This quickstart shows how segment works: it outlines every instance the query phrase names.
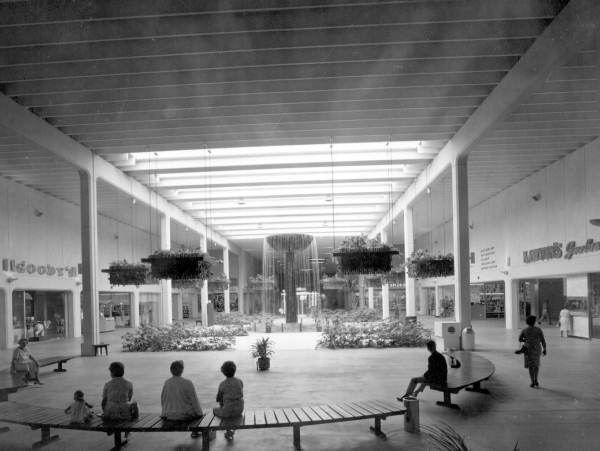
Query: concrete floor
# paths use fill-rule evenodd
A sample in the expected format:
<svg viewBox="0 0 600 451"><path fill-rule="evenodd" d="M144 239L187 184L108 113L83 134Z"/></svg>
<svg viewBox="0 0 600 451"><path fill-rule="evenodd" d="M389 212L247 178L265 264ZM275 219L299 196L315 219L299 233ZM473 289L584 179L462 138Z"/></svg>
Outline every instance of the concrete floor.
<svg viewBox="0 0 600 451"><path fill-rule="evenodd" d="M87 401L99 407L102 386L109 379L108 364L114 360L121 360L126 366L126 377L134 383L134 395L143 411L159 412L161 383L169 376L169 365L172 360L183 359L186 365L184 375L194 381L204 408L212 407L217 385L222 378L219 369L223 360L234 360L238 366L238 376L244 381L246 408L286 407L348 400L393 399L403 392L409 378L424 371L428 354L425 349L378 349L336 350L314 349L318 333L271 333L276 344L270 372L256 372L254 360L250 356L249 347L259 333L238 339L235 350L215 352L173 353L120 353L120 336L124 330L103 334L104 341L111 343L109 356L77 358L67 363L67 373L54 373L48 366L40 374L46 385L24 389L10 396L9 400L55 407L66 407L75 389L84 390ZM526 370L522 366L522 357L514 355L518 331L505 331L503 320L474 321L477 352L496 364L496 373L484 386L490 389L492 396L463 392L453 398L463 410L457 411L435 406L442 394L427 390L422 394L420 404L421 424L435 425L445 422L462 434L471 450L512 450L518 440L520 450L600 450L600 342L575 339L561 339L557 328L545 326L549 351L540 371L540 389L530 389ZM402 416L389 418L382 423L389 440L382 441L369 433L370 420L302 428L302 445L304 450L343 451L376 450L431 450L423 435L405 433ZM291 428L238 431L233 443L227 443L220 432L211 445L211 451L293 450ZM200 441L191 439L186 433L133 433L127 450L201 450ZM101 433L59 430L60 440L47 446L46 450L109 450L113 439ZM0 450L23 450L39 439L39 432L20 425L11 425L8 433L0 435ZM31 343L30 347L36 356L79 353L79 339L70 339ZM11 351L0 351L0 368L8 367ZM433 320L425 317L424 323L431 327Z"/></svg>

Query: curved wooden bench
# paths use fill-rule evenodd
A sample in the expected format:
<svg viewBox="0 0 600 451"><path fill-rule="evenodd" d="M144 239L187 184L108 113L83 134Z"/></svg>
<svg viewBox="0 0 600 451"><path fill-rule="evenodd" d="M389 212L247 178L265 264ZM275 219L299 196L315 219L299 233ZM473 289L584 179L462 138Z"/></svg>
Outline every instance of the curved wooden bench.
<svg viewBox="0 0 600 451"><path fill-rule="evenodd" d="M374 419L374 424L370 429L379 437L385 440L386 436L381 430L381 421L390 416L406 414L406 410L403 405L395 401L374 400L324 404L315 406L258 410L247 410L237 419L222 419L210 413L199 419L186 422L175 422L162 419L158 414L150 413L141 414L139 418L128 422L111 422L95 416L88 424L71 424L69 419L62 409L35 406L11 402L0 403L0 421L4 422L27 425L34 429L41 429L41 440L33 444L35 449L58 439L58 435L51 435L50 429L71 429L109 433L114 435L114 451L119 449L128 442L122 439L121 434L128 432L199 432L202 436L203 451L209 451L211 433L218 430L271 428L278 427L291 427L293 431L293 445L300 450L300 428L304 426L369 419Z"/></svg>
<svg viewBox="0 0 600 451"><path fill-rule="evenodd" d="M487 394L491 393L486 389L481 387L481 382L489 379L495 371L495 367L491 361L472 352L468 351L454 351L453 356L460 364L459 368L452 367L452 361L449 355L445 355L448 365L448 379L447 386L441 386L433 384L428 384L430 389L443 392L444 396L444 400L436 403L438 405L456 409L460 409L458 405L451 402L451 394L456 394L463 389L474 392Z"/></svg>

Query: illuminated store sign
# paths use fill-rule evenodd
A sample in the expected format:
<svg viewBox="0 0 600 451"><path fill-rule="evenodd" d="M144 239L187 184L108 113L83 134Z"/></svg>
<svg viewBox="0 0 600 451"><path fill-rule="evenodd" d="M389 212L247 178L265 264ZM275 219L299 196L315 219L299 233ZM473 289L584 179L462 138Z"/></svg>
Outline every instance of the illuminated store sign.
<svg viewBox="0 0 600 451"><path fill-rule="evenodd" d="M585 244L578 246L577 245L576 241L569 241L563 252L563 244L555 241L552 245L527 251L523 251L523 259L524 263L528 263L546 260L562 258L570 260L574 255L600 251L600 241L594 241L594 239L587 239Z"/></svg>

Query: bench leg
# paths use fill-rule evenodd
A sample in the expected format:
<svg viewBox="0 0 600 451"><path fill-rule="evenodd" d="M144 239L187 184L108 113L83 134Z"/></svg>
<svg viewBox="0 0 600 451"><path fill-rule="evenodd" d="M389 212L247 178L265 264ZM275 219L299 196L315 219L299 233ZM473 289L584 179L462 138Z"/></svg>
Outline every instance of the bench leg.
<svg viewBox="0 0 600 451"><path fill-rule="evenodd" d="M41 430L41 440L37 442L35 442L32 446L33 449L38 448L43 446L49 443L59 439L59 436L57 435L52 436L50 433L50 428L48 427L42 427Z"/></svg>
<svg viewBox="0 0 600 451"><path fill-rule="evenodd" d="M63 369L62 364L63 364L62 360L61 362L58 362L58 368L53 370L55 371L53 372L65 372L66 370L67 369Z"/></svg>
<svg viewBox="0 0 600 451"><path fill-rule="evenodd" d="M478 381L471 386L473 387L468 387L464 389L467 391L481 393L486 394L490 394L489 390L481 387L481 381Z"/></svg>
<svg viewBox="0 0 600 451"><path fill-rule="evenodd" d="M370 430L378 437L384 440L388 439L387 438L386 434L382 432L381 427L381 422L382 418L380 417L375 417L374 420L374 425L370 427Z"/></svg>
<svg viewBox="0 0 600 451"><path fill-rule="evenodd" d="M457 404L453 404L451 401L451 393L449 392L443 392L444 396L444 402L440 401L436 402L437 405L442 406L448 407L454 409L460 409L460 408Z"/></svg>
<svg viewBox="0 0 600 451"><path fill-rule="evenodd" d="M293 443L296 450L301 450L300 430L300 426L298 425L294 425L293 428Z"/></svg>
<svg viewBox="0 0 600 451"><path fill-rule="evenodd" d="M210 445L210 430L206 429L202 429L202 451L209 451Z"/></svg>

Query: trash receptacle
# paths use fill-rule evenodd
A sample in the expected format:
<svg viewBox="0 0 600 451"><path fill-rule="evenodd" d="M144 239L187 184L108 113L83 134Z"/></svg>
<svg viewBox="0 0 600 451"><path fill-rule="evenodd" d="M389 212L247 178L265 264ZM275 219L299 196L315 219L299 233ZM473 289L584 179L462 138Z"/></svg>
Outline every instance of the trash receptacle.
<svg viewBox="0 0 600 451"><path fill-rule="evenodd" d="M408 396L403 400L406 411L404 418L404 430L408 432L414 433L419 432L420 425L419 424L419 401L416 397Z"/></svg>
<svg viewBox="0 0 600 451"><path fill-rule="evenodd" d="M474 350L475 344L475 335L473 330L471 327L468 327L464 328L461 335L462 343L462 349L465 350L470 351Z"/></svg>

